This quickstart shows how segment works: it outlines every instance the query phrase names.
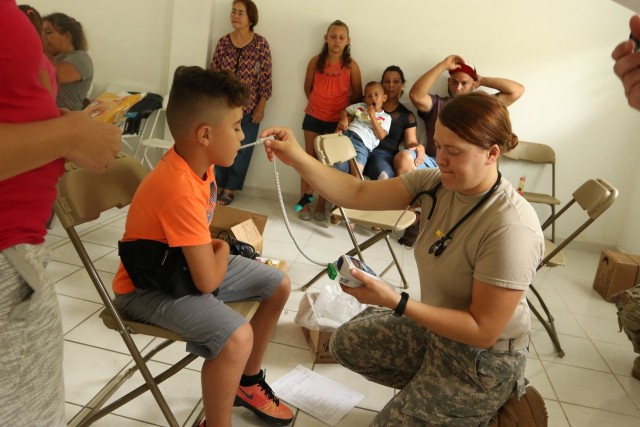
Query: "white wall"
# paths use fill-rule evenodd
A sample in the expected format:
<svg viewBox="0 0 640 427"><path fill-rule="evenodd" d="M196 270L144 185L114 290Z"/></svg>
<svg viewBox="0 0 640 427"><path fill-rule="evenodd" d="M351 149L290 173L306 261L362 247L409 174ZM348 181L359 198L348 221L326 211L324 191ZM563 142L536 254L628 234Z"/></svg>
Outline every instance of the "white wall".
<svg viewBox="0 0 640 427"><path fill-rule="evenodd" d="M70 15L83 24L89 45L89 51L94 63L94 94L100 94L111 81L124 81L147 86L153 90L162 93L167 86L168 46L171 38L172 0L111 0L107 2L72 0L43 0L23 1L17 0L18 4L27 3L36 8L43 16L49 13L60 12Z"/></svg>
<svg viewBox="0 0 640 427"><path fill-rule="evenodd" d="M631 12L608 0L540 0L536 1L502 0L444 2L432 0L398 0L391 2L364 0L256 0L260 11L260 22L255 30L267 38L271 46L273 58L274 94L268 105L263 125L280 124L291 126L302 141L301 123L306 100L303 91L304 74L308 60L319 51L327 25L336 18L350 25L353 57L360 63L364 81L378 79L385 66L395 64L404 68L408 88L424 72L447 55L456 52L475 65L481 75L507 77L523 83L526 88L525 95L510 108L514 130L521 139L546 143L555 149L558 157L558 197L567 201L572 191L590 177L605 178L620 190L620 198L604 216L582 234L582 240L640 253L640 222L635 220L634 211L640 209L640 174L634 166L640 157L639 127L640 113L627 107L620 83L613 74L610 53L614 45L628 36L628 22ZM44 13L59 11L70 14L85 25L96 70L95 85L97 93L113 80L143 82L161 93L169 86L174 65L184 62L207 65L217 38L229 32L230 0L114 0L107 2L72 0L31 0L31 4ZM272 167L256 149L244 191L255 195L273 191ZM506 162L501 166L505 175L515 183L522 174L527 175L527 190L544 189L549 183L531 170L517 168ZM291 196L299 191L299 178L293 171L280 164L279 169L283 190ZM561 223L557 234L561 237L568 234L571 226ZM433 90L445 95L444 75ZM549 212L540 207L540 216Z"/></svg>

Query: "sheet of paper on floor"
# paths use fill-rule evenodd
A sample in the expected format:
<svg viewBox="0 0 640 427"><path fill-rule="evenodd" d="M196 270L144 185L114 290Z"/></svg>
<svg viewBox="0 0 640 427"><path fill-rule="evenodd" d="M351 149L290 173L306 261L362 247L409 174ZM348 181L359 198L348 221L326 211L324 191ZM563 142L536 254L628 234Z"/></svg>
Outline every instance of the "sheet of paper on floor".
<svg viewBox="0 0 640 427"><path fill-rule="evenodd" d="M363 395L343 385L302 366L299 366L270 385L279 398L325 423L334 427L341 419L363 399Z"/></svg>

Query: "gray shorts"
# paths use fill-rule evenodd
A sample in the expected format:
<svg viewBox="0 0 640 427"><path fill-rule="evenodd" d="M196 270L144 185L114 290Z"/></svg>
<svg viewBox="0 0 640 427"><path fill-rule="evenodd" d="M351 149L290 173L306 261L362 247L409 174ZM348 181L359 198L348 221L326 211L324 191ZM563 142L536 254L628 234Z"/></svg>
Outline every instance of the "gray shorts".
<svg viewBox="0 0 640 427"><path fill-rule="evenodd" d="M487 425L500 406L513 394L520 396L524 391L524 371L528 350L524 348L511 352L480 349L446 339L430 331L407 317L395 317L389 309L369 307L336 330L330 342L330 351L342 365L362 375L372 381L400 390L374 419L370 427L396 426L411 427L443 426L462 427Z"/></svg>
<svg viewBox="0 0 640 427"><path fill-rule="evenodd" d="M273 267L240 256L230 255L227 273L219 289L219 294L215 297L211 294L193 294L176 299L162 291L136 289L128 294L116 295L116 306L132 319L145 323L157 325L173 331L185 338L187 342L186 351L208 359L215 358L236 329L247 322L245 318L223 303L244 300L263 300L270 297L283 279L284 273Z"/></svg>

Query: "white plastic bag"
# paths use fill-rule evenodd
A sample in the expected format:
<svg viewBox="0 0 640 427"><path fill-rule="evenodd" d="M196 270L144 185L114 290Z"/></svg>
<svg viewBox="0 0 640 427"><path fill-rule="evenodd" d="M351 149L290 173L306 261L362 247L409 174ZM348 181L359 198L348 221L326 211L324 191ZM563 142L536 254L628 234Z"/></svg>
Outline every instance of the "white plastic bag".
<svg viewBox="0 0 640 427"><path fill-rule="evenodd" d="M304 294L299 306L294 322L299 326L318 331L332 331L349 320L364 309L366 305L360 303L353 297L343 292L337 284L333 283L328 283L321 291L316 293L308 292Z"/></svg>

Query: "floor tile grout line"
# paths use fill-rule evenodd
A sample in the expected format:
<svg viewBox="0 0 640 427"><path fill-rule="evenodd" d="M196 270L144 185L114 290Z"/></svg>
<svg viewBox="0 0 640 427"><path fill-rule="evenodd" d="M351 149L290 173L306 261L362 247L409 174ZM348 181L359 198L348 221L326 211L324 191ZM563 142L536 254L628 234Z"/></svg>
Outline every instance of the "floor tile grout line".
<svg viewBox="0 0 640 427"><path fill-rule="evenodd" d="M78 345L124 356L131 357L131 353L102 347L96 345L78 341L65 337L64 341ZM153 337L148 343L141 347L136 344L140 353L144 356L145 352L152 346L155 339L161 339L163 338ZM175 363L156 359L155 356L149 360L151 361L166 366L171 366ZM188 366L183 369L200 373L202 371ZM124 367L127 368L134 363L134 359L130 359ZM139 334L132 334L133 338ZM148 335L139 335L145 337ZM115 333L118 332L111 330ZM181 341L175 341L178 343ZM279 343L277 344L281 345L283 344ZM157 354L163 354L161 352ZM105 329L112 330L107 328L105 328Z"/></svg>
<svg viewBox="0 0 640 427"><path fill-rule="evenodd" d="M63 334L63 337L72 332L76 329L82 325L95 315L97 313L101 310L102 307L97 307L95 311L94 311L89 315L74 325L73 327ZM96 303L96 305L102 305L97 303Z"/></svg>
<svg viewBox="0 0 640 427"><path fill-rule="evenodd" d="M607 371L603 370L595 369L590 367L578 366L567 363L562 363L562 360L558 361L544 359L540 359L542 363L543 362L546 362L551 364L570 367L571 368L582 369L597 373L611 375L615 375L615 374L611 372L608 365L607 366Z"/></svg>
<svg viewBox="0 0 640 427"><path fill-rule="evenodd" d="M78 233L78 235L84 244L86 242L82 238L88 234L92 232L96 231L109 226L115 222L119 221L122 217L121 215L117 215L104 221L94 225ZM65 246L72 242L67 234L66 236L57 236L64 238L59 242L57 242L48 247L52 251L61 247ZM110 247L110 246L98 243L90 242L88 243L96 244L101 246ZM121 214L126 216L126 213Z"/></svg>
<svg viewBox="0 0 640 427"><path fill-rule="evenodd" d="M148 422L144 420L134 418L118 414L112 412L101 419L103 419L109 416L112 416L129 420L133 421L150 426L157 427L162 427L164 426L153 423ZM86 410L91 410L85 405L81 405L68 401L64 401L68 405L72 405L81 409L77 412L73 414L72 419L77 416L78 416L80 412Z"/></svg>
<svg viewBox="0 0 640 427"><path fill-rule="evenodd" d="M565 411L557 391L546 367L544 364L542 359L539 359L540 365L544 372L544 374L553 392L556 399L552 399L558 402L562 411L564 418L570 426L571 424L569 418ZM537 348L534 341L531 339L531 344L534 348L538 357L540 358L540 353Z"/></svg>
<svg viewBox="0 0 640 427"><path fill-rule="evenodd" d="M597 411L605 412L611 414L628 417L640 419L640 415L632 415L625 413L612 411L605 409L595 407L587 406L582 404L570 402L560 401L558 402L562 405L566 404L567 405L577 406L579 407Z"/></svg>

